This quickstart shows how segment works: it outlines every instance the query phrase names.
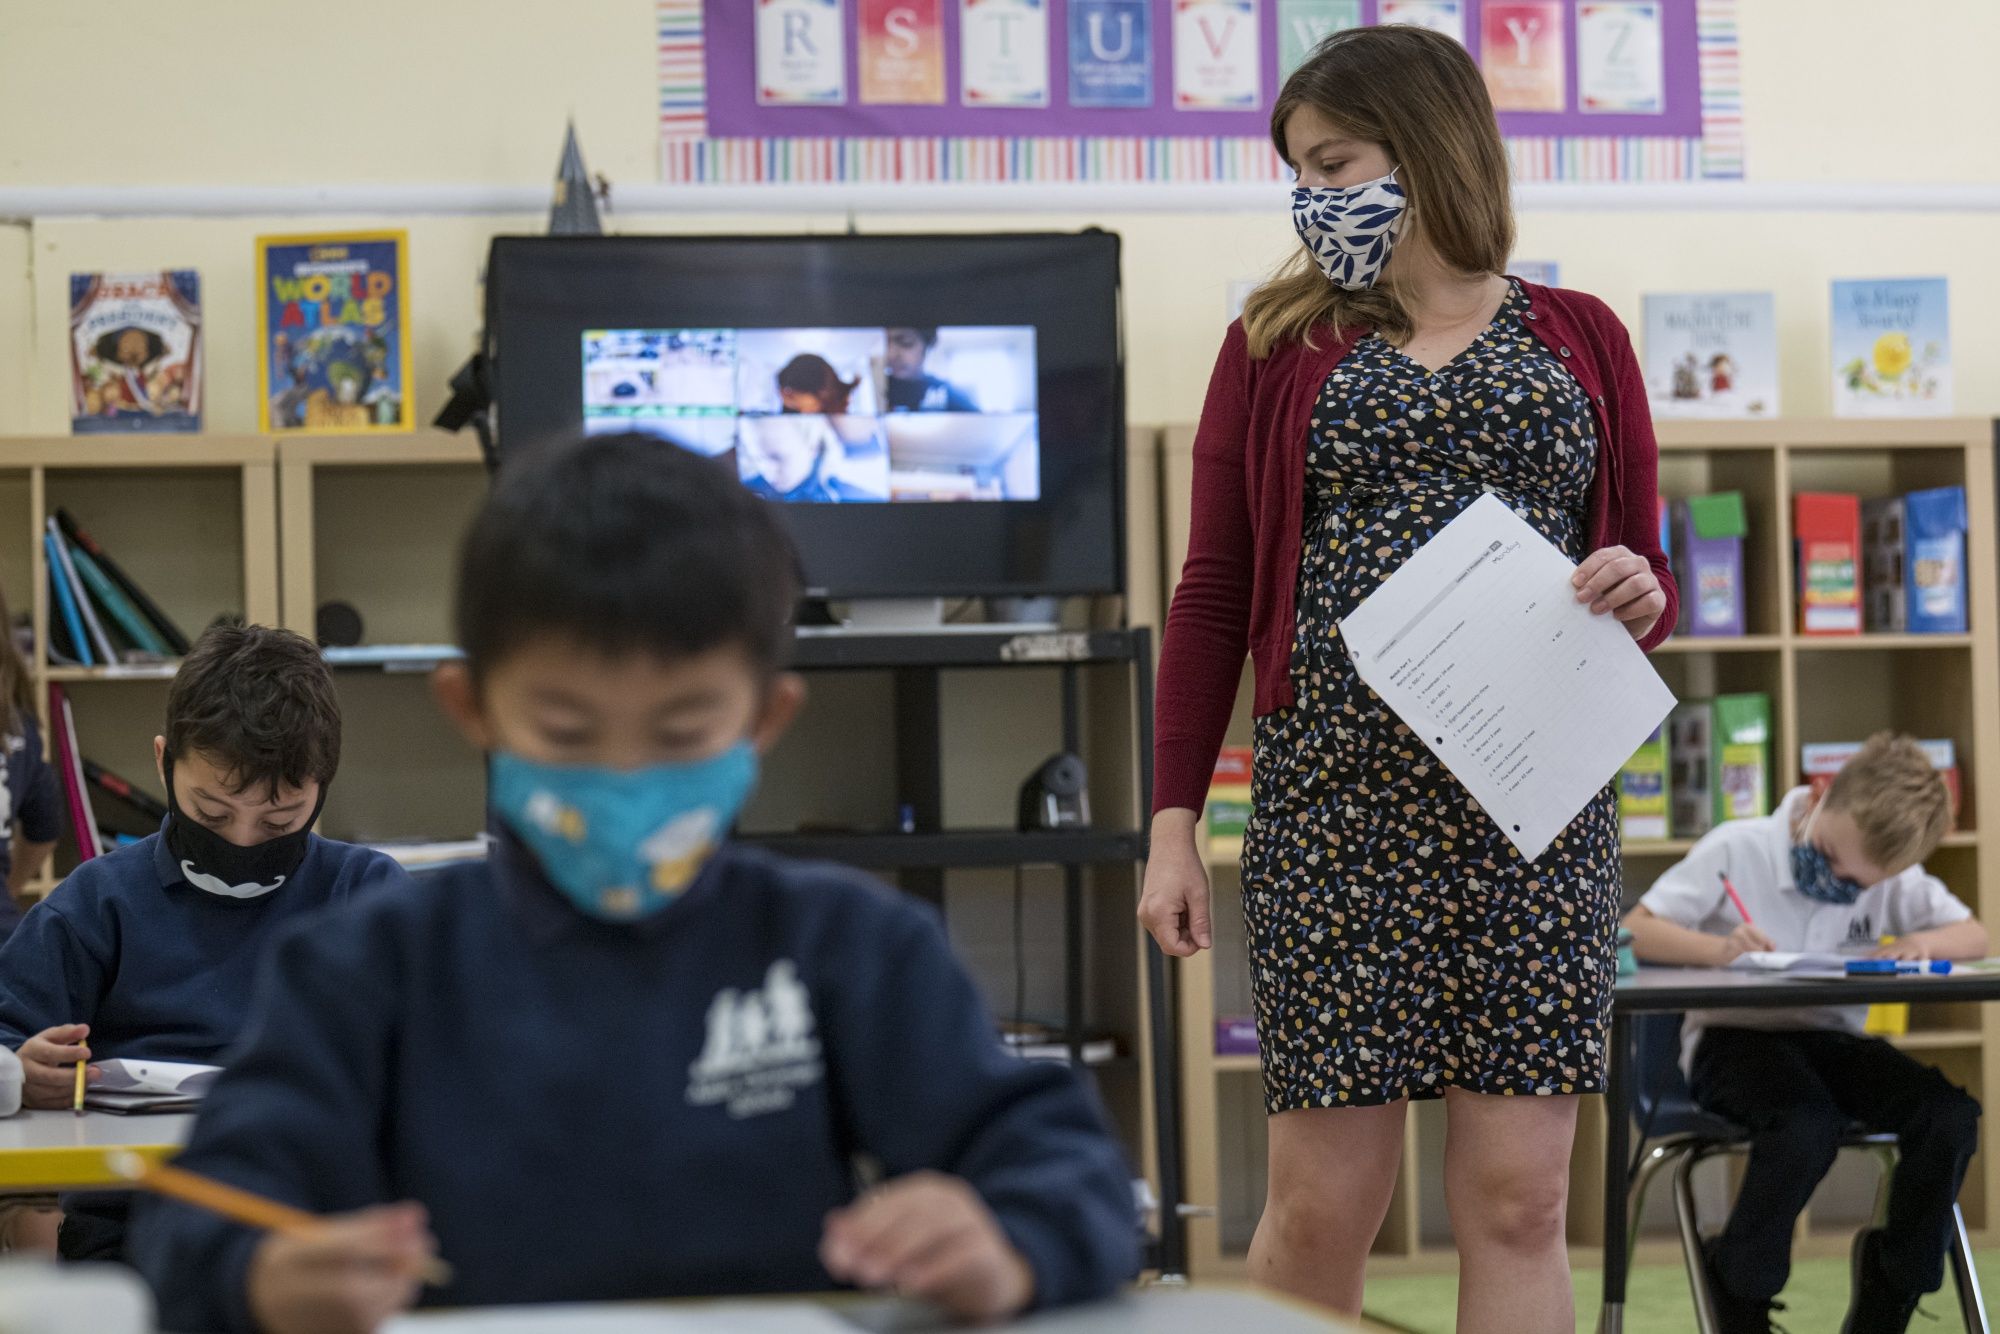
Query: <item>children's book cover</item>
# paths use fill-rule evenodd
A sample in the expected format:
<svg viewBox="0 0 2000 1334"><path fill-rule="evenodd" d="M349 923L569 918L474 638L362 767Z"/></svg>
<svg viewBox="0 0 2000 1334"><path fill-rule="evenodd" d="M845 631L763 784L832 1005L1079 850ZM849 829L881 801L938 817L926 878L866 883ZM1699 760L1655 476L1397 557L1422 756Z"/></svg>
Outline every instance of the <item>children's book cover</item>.
<svg viewBox="0 0 2000 1334"><path fill-rule="evenodd" d="M201 427L202 323L198 274L191 269L128 273L87 273L70 275L70 330L73 433L194 432Z"/></svg>
<svg viewBox="0 0 2000 1334"><path fill-rule="evenodd" d="M1778 357L1774 301L1771 293L1657 293L1644 296L1646 378L1649 402L1655 417L1775 417L1778 412Z"/></svg>
<svg viewBox="0 0 2000 1334"><path fill-rule="evenodd" d="M266 432L353 433L408 431L414 427L408 321L407 234L394 232L258 237L260 427Z"/></svg>
<svg viewBox="0 0 2000 1334"><path fill-rule="evenodd" d="M1836 281L1832 285L1832 375L1834 412L1844 416L1949 415L1952 410L1952 379L1948 317L1948 284L1944 278Z"/></svg>

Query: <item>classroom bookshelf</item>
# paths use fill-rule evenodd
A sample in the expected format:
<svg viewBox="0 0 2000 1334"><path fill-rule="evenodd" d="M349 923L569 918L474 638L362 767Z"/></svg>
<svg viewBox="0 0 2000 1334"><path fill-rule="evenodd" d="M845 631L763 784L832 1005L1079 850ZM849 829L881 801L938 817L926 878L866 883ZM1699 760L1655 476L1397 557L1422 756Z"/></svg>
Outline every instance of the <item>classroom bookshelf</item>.
<svg viewBox="0 0 2000 1334"><path fill-rule="evenodd" d="M1160 623L1159 433L1143 427L1128 435L1127 599L1098 599L1072 629L1090 642L1066 709L1050 705L1072 664L1026 662L995 673L972 661L934 664L937 717L953 738L937 758L941 828L931 837L872 833L895 815L896 679L922 662L860 661L836 644L800 652L813 701L770 763L744 826L777 846L878 868L936 873L954 942L998 1014L1008 1014L1021 985L1034 1018L1080 1009L1090 1036L1112 1038L1117 1054L1092 1074L1135 1163L1169 1204L1178 1197L1160 1155L1174 1133L1175 1109L1158 1098L1145 938L1131 916L1145 844L1152 635L1125 631ZM488 487L483 459L471 438L421 431L401 435L0 437L0 586L33 621L32 671L44 714L52 681L70 693L83 751L108 767L157 791L150 741L160 728L176 660L89 669L50 665L46 649L51 604L40 532L58 506L68 507L192 638L221 615L287 627L313 638L321 605L344 601L361 616L363 648L449 645L452 572L459 539ZM318 827L330 837L360 841L457 841L484 828L484 759L442 721L427 685L439 654L414 653L390 662L334 667L344 711L343 761ZM1060 743L1073 707L1100 833L1073 837L1013 833L1015 788ZM34 888L43 894L76 863L75 848L59 846L54 873ZM952 635L947 656L970 656L974 636ZM1087 866L1084 894L1066 892L1071 867ZM1026 902L1025 927L1010 905L1009 889Z"/></svg>
<svg viewBox="0 0 2000 1334"><path fill-rule="evenodd" d="M457 544L487 490L487 471L472 436L420 431L405 435L283 437L277 441L277 508L281 546L280 625L315 639L318 609L328 602L344 602L360 616L362 647L441 646L454 642L449 609ZM334 668L345 722L341 773L328 796L320 827L331 838L362 842L460 840L476 836L485 825L483 758L442 718L429 689L429 670L438 659L418 657L379 664Z"/></svg>
<svg viewBox="0 0 2000 1334"><path fill-rule="evenodd" d="M1743 492L1751 526L1744 552L1749 617L1742 638L1671 638L1653 657L1665 681L1684 699L1736 691L1765 691L1772 701L1774 796L1800 782L1800 747L1812 742L1856 740L1888 727L1954 741L1964 790L1958 827L1928 865L1984 920L2000 925L2000 776L1989 782L1985 765L2000 765L2000 611L1996 611L1994 424L1985 419L1800 420L1659 423L1661 494L1669 499L1724 490ZM1848 491L1864 498L1962 484L1968 500L1969 634L1805 636L1796 629L1790 498L1800 491ZM1190 1269L1198 1277L1240 1277L1265 1191L1265 1129L1258 1057L1215 1054L1215 1019L1251 1014L1236 840L1214 839L1206 847L1215 894L1216 948L1178 964L1186 1160ZM1375 1249L1377 1272L1448 1270L1454 1263L1441 1174L1443 1104L1427 1101L1412 1115L1399 1181ZM1987 1005L1919 1005L1899 1045L1941 1068L1989 1106L2000 1106L2000 1012ZM1803 1254L1844 1254L1852 1229L1866 1218L1873 1199L1873 1166L1847 1154L1823 1187L1800 1225ZM1605 1121L1600 1098L1585 1100L1572 1167L1569 1236L1582 1264L1600 1242ZM1165 430L1161 461L1163 584L1169 599L1187 547L1192 426ZM2000 1152L1981 1151L1960 1195L1971 1228L1989 1236L2000 1224ZM1692 845L1692 839L1631 841L1623 848L1626 904ZM1649 1201L1639 1259L1679 1263L1664 1188ZM1703 1187L1703 1218L1719 1222L1728 1203L1723 1167ZM1228 743L1251 743L1247 667Z"/></svg>
<svg viewBox="0 0 2000 1334"><path fill-rule="evenodd" d="M156 788L150 739L160 730L167 687L177 663L81 667L51 664L46 647L51 606L42 534L47 518L59 508L70 509L191 638L221 615L275 623L279 611L275 449L268 437L219 435L0 437L0 572L13 614L29 613L35 643L29 662L41 715L46 719L50 684L59 682L70 698L82 749L109 769ZM30 891L44 894L77 858L65 824L52 872Z"/></svg>

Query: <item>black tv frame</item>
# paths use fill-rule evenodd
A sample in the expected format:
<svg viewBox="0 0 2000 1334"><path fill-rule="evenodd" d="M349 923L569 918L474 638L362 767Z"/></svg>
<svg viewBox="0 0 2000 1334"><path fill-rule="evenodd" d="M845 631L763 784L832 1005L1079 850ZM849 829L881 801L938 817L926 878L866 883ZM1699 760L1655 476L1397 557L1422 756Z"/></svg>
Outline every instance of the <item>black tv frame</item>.
<svg viewBox="0 0 2000 1334"><path fill-rule="evenodd" d="M1081 232L794 235L501 236L491 242L486 283L486 336L493 372L498 461L582 432L581 331L592 328L833 327L922 324L1033 325L1037 331L1042 496L1038 500L779 505L802 556L809 597L837 600L1112 595L1125 592L1126 428L1119 237L1095 227ZM788 304L742 298L745 284L783 288ZM1078 306L1071 294L1094 285L1110 299ZM937 259L925 272L907 272L911 254Z"/></svg>

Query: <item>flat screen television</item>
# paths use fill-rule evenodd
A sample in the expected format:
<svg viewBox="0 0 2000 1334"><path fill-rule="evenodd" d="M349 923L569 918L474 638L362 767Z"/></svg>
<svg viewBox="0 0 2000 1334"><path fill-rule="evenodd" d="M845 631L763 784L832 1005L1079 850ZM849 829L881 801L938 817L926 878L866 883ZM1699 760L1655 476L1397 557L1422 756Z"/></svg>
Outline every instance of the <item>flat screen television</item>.
<svg viewBox="0 0 2000 1334"><path fill-rule="evenodd" d="M1098 230L1073 234L495 238L489 258L487 319L500 464L540 445L586 433L638 431L729 463L745 485L777 505L800 550L809 595L833 600L1108 594L1123 591L1124 400L1120 337L1118 237Z"/></svg>

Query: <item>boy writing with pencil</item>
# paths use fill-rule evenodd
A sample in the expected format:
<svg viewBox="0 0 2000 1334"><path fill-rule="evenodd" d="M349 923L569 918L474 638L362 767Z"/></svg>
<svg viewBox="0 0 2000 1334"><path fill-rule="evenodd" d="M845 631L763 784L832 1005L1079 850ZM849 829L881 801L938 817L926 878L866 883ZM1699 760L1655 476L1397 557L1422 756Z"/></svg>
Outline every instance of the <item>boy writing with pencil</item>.
<svg viewBox="0 0 2000 1334"><path fill-rule="evenodd" d="M854 871L788 862L727 840L765 753L801 706L803 683L783 671L797 589L795 556L774 514L717 464L643 436L609 436L509 461L464 542L456 598L462 661L438 671L442 706L489 759L495 842L487 862L446 868L288 938L271 957L248 1041L210 1094L180 1168L327 1218L317 1232L263 1234L178 1202L150 1202L136 1249L169 1328L364 1332L419 1297L418 1268L441 1254L455 1276L423 1297L450 1306L814 1290L840 1283L898 1290L973 1320L1097 1296L1135 1273L1136 1225L1128 1170L1094 1103L1069 1069L1010 1057L932 915Z"/></svg>
<svg viewBox="0 0 2000 1334"><path fill-rule="evenodd" d="M1977 1141L1978 1103L1943 1075L1862 1031L1866 1006L1688 1012L1684 1022L1684 1063L1696 1101L1751 1132L1751 1153L1728 1225L1704 1248L1723 1334L1768 1334L1773 1300L1786 1283L1794 1224L1852 1126L1899 1135L1902 1145L1883 1227L1862 1230L1854 1243L1848 1334L1896 1334L1905 1329L1920 1297L1941 1284L1951 1209ZM1869 739L1816 802L1806 788L1788 793L1772 816L1721 824L1653 885L1625 920L1640 960L1719 967L1750 951L1855 952L1878 958L1916 961L1981 958L1989 947L1986 929L1920 862L1938 846L1950 824L1949 792L1920 745L1906 737L1884 732Z"/></svg>
<svg viewBox="0 0 2000 1334"><path fill-rule="evenodd" d="M17 1051L24 1069L25 1106L68 1109L99 1071L89 1062L125 1057L215 1065L240 1032L261 953L282 928L322 907L405 878L398 864L379 852L322 838L311 832L338 764L342 723L333 683L317 647L297 634L266 627L223 624L211 628L192 646L169 689L164 732L153 744L170 811L159 832L79 866L0 944L0 1042ZM89 1195L69 1199L58 1242L67 1258L116 1258L122 1249L126 1196Z"/></svg>

